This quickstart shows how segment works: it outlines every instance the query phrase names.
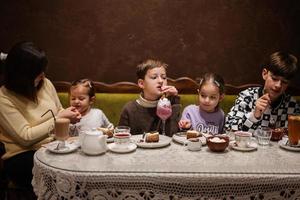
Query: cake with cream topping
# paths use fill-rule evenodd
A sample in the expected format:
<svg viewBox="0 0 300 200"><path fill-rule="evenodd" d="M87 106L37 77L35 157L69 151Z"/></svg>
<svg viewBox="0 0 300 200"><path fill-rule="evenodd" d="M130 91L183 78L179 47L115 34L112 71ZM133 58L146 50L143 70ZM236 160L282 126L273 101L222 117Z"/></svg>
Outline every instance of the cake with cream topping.
<svg viewBox="0 0 300 200"><path fill-rule="evenodd" d="M150 133L146 133L145 137L145 141L149 143L154 142L159 142L159 133L157 132L148 132Z"/></svg>
<svg viewBox="0 0 300 200"><path fill-rule="evenodd" d="M194 130L188 130L186 133L186 135L187 139L192 138L196 138L201 136L203 135L199 132Z"/></svg>

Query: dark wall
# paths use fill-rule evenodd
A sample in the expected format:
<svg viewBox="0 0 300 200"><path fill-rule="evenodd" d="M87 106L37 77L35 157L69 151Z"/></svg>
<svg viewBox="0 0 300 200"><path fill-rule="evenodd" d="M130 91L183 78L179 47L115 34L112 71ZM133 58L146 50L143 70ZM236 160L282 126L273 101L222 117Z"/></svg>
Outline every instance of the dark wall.
<svg viewBox="0 0 300 200"><path fill-rule="evenodd" d="M64 80L69 81L83 77L89 77L94 80L111 83L118 81L135 81L135 67L138 62L149 57L158 58L169 64L168 77L175 78L186 76L195 78L208 71L216 72L222 75L227 83L235 84L256 83L261 80L260 67L264 57L279 49L288 50L300 58L300 1L296 0L138 0L48 0L41 1L36 0L13 0L7 1L1 0L0 13L1 24L0 35L0 50L7 51L16 42L20 40L29 40L33 41L46 51L49 58L49 65L48 76L53 80ZM300 84L299 73L296 83Z"/></svg>

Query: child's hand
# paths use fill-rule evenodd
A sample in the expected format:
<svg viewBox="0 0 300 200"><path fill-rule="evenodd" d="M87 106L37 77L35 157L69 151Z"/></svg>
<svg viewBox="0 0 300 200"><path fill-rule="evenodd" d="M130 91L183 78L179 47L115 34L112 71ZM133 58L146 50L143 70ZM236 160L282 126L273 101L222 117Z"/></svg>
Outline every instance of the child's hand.
<svg viewBox="0 0 300 200"><path fill-rule="evenodd" d="M186 130L191 128L191 124L190 120L186 120L188 119L184 120L180 120L178 123L178 127L179 125L180 129L185 129Z"/></svg>
<svg viewBox="0 0 300 200"><path fill-rule="evenodd" d="M261 116L267 108L271 103L271 101L268 93L265 94L258 99L257 99L255 108L254 113L254 115L257 119L261 117Z"/></svg>
<svg viewBox="0 0 300 200"><path fill-rule="evenodd" d="M74 112L75 116L74 121L73 119L73 123L76 123L80 121L82 117L81 113L74 107L72 107L72 112ZM71 121L72 123L72 118Z"/></svg>
<svg viewBox="0 0 300 200"><path fill-rule="evenodd" d="M166 94L166 96L174 96L178 95L178 93L177 89L173 86L162 86L161 88L161 92Z"/></svg>
<svg viewBox="0 0 300 200"><path fill-rule="evenodd" d="M58 117L66 118L70 119L71 123L75 123L79 122L82 116L81 115L76 108L71 106L72 107L69 107L62 111L58 114Z"/></svg>

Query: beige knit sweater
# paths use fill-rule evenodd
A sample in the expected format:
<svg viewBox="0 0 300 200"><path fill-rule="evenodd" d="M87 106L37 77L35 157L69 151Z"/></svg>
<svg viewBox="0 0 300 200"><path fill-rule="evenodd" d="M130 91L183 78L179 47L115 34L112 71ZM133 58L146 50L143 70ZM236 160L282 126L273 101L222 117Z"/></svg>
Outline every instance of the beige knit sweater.
<svg viewBox="0 0 300 200"><path fill-rule="evenodd" d="M7 159L22 152L39 148L40 145L50 140L48 136L49 131L54 127L54 120L50 112L42 117L41 117L49 108L53 111L55 115L63 109L53 85L46 77L44 80L44 84L37 94L38 103L33 102L24 97L17 94L7 89L3 85L0 89L0 141L4 143L6 152L2 157L2 159Z"/></svg>

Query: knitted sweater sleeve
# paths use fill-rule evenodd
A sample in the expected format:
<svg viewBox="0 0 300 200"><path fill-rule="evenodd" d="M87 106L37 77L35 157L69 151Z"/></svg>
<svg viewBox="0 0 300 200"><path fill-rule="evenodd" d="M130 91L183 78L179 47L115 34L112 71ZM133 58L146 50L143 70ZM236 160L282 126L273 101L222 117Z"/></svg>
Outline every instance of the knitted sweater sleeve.
<svg viewBox="0 0 300 200"><path fill-rule="evenodd" d="M129 106L128 102L123 108L122 112L121 113L118 125L121 126L130 126L130 120L129 122L130 117Z"/></svg>
<svg viewBox="0 0 300 200"><path fill-rule="evenodd" d="M38 116L36 115L37 120L33 122L29 117L22 112L20 105L14 101L8 96L2 96L0 99L0 120L1 132L9 137L13 141L22 146L27 147L32 145L40 141L48 136L48 133L52 128L53 130L54 120L51 116L52 115L42 118L40 114ZM41 95L43 96L47 96L47 99L52 102L52 105L54 105L56 114L62 108L55 91L55 94L47 95ZM49 92L53 92L54 86L47 79L45 82L45 88L40 89L46 91L39 91L49 94ZM25 112L29 113L36 112L35 107L28 103L28 110ZM47 110L44 108L43 112Z"/></svg>
<svg viewBox="0 0 300 200"><path fill-rule="evenodd" d="M241 92L236 100L234 105L231 109L229 113L227 115L225 121L224 129L227 130L240 130L247 131L251 128L255 127L259 121L253 116L253 111L256 100L253 97L247 90Z"/></svg>

